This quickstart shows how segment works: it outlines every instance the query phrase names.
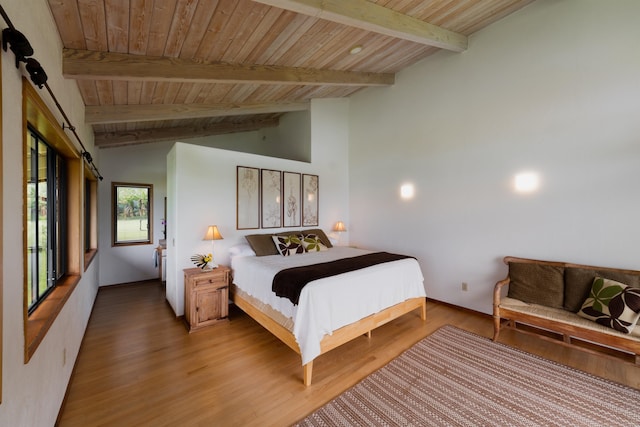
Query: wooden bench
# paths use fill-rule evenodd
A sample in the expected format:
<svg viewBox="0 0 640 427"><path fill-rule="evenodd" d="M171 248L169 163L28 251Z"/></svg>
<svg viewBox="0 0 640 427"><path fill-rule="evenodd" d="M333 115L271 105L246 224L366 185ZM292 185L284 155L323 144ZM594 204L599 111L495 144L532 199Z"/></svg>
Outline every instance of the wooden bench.
<svg viewBox="0 0 640 427"><path fill-rule="evenodd" d="M494 333L493 340L497 341L501 328L510 328L525 332L534 333L543 338L550 339L565 345L576 346L586 351L619 357L640 366L640 326L636 326L629 334L617 331L576 314L591 288L589 282L593 283L594 277L602 277L640 288L640 271L591 266L559 262L535 260L505 256L504 261L509 267L509 276L495 284L493 300ZM519 282L530 280L534 282L530 288L539 286L544 303L527 301L505 295L515 273ZM557 288L562 285L561 303L557 300L559 293ZM539 280L534 277L537 273L541 276ZM544 293L548 291L551 296Z"/></svg>

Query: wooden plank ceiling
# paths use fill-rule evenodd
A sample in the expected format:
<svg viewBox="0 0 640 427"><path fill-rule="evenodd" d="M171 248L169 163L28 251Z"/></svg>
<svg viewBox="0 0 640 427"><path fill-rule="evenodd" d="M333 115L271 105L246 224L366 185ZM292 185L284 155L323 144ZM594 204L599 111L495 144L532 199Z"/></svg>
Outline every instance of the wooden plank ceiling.
<svg viewBox="0 0 640 427"><path fill-rule="evenodd" d="M528 4L534 0L171 0L48 0L63 43L63 73L66 78L76 79L86 106L86 120L93 125L97 147L105 147L181 139L277 126L279 117L286 112L307 109L312 98L348 96L368 86L393 85L395 73L442 49L463 53L468 47L468 36ZM360 53L350 53L355 46Z"/></svg>

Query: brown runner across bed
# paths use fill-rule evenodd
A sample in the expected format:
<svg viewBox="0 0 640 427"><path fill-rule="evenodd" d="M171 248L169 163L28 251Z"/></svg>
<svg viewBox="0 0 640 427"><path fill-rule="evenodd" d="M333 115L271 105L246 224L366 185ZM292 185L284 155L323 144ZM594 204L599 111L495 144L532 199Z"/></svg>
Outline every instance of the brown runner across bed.
<svg viewBox="0 0 640 427"><path fill-rule="evenodd" d="M288 298L293 304L297 305L302 288L307 284L312 281L361 269L378 264L395 261L413 257L385 252L375 252L373 253L305 266L291 268L282 270L275 275L272 284L272 290L277 296Z"/></svg>

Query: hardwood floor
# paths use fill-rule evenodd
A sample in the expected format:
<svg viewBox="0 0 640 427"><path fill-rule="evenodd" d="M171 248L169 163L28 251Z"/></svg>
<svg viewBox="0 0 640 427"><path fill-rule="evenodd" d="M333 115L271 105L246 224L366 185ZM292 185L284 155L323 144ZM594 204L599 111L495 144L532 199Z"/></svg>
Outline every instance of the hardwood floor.
<svg viewBox="0 0 640 427"><path fill-rule="evenodd" d="M303 384L300 357L236 307L230 307L230 321L217 324L207 329L189 334L182 320L177 319L166 302L159 281L100 289L58 422L59 426L280 426L290 425L385 364L404 350L442 325L451 324L487 337L492 336L492 320L489 316L431 301L427 305L427 322L421 322L417 310L373 331L371 340L363 336L316 359L314 363L313 384L307 388ZM615 381L640 389L640 367L571 349L520 333L503 331L500 341Z"/></svg>

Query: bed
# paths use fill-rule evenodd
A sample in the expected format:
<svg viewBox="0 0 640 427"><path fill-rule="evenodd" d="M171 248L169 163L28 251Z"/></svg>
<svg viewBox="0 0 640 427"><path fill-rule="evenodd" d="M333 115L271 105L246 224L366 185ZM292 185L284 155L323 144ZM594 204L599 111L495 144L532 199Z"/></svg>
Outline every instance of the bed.
<svg viewBox="0 0 640 427"><path fill-rule="evenodd" d="M372 251L346 247L332 247L322 230L307 230L303 236L319 234L325 244L323 250L298 253L282 256L277 250L270 236L260 235L246 236L250 243L253 236L259 236L260 244L253 242L252 249L230 254L233 277L230 294L233 302L250 316L300 355L303 367L303 381L306 386L311 385L313 362L315 358L346 342L365 334L370 337L373 329L414 310L419 310L422 319L426 320L426 296L423 284L423 278L418 262L413 258L401 259L311 281L300 291L297 305L285 297L278 297L272 290L274 276L282 270L373 254Z"/></svg>

